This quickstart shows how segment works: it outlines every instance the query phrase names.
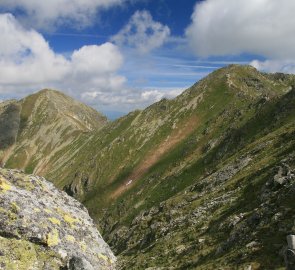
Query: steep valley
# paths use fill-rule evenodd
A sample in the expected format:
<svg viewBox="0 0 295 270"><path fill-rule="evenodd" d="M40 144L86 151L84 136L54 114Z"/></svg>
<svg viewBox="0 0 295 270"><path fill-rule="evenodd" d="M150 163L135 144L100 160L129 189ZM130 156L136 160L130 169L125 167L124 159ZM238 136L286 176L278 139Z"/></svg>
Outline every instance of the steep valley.
<svg viewBox="0 0 295 270"><path fill-rule="evenodd" d="M0 103L0 159L4 167L22 169L26 172L42 175L84 204L118 259L121 269L284 269L285 264L286 236L295 233L295 75L261 73L251 66L232 65L213 72L174 99L164 99L141 111L137 110L113 122L107 122L106 118L92 109L55 91L45 90L21 100Z"/></svg>

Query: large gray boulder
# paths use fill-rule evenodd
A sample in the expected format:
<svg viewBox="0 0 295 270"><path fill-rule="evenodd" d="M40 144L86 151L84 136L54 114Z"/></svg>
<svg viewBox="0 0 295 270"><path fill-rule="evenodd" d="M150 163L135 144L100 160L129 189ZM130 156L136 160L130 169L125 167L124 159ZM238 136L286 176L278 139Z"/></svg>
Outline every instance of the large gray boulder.
<svg viewBox="0 0 295 270"><path fill-rule="evenodd" d="M109 247L104 241L96 228L85 207L64 192L58 190L49 182L43 178L31 175L26 175L19 171L15 170L0 169L0 269L17 269L21 270L54 269L72 269L79 270L114 269L115 265L116 259Z"/></svg>

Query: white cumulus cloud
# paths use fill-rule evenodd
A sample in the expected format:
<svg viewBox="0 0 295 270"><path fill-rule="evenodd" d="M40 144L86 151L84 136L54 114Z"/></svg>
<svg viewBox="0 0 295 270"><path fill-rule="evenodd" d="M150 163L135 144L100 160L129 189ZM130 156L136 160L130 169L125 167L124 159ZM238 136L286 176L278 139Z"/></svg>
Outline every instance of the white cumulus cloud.
<svg viewBox="0 0 295 270"><path fill-rule="evenodd" d="M20 17L24 21L28 23L28 24L37 28L48 29L62 25L76 26L77 27L82 28L92 24L98 11L109 8L113 6L123 4L127 0L52 0L48 1L40 0L0 0L0 8L10 12L17 10L22 10Z"/></svg>
<svg viewBox="0 0 295 270"><path fill-rule="evenodd" d="M115 91L123 86L126 81L126 78L117 74L118 71L123 63L123 57L116 45L108 42L101 45L94 45L84 46L78 50L75 50L72 54L70 59L71 67L68 75L65 79L65 83L61 84L62 89L66 89L70 87L75 88L79 87L80 91L85 89L90 90L111 91ZM72 82L76 82L73 86Z"/></svg>
<svg viewBox="0 0 295 270"><path fill-rule="evenodd" d="M294 33L295 29L295 1L293 0L232 0L207 0L201 2L196 5L192 18L192 23L186 30L186 35L191 47L196 55L204 57L213 56L236 55L245 53L262 57L267 60L255 60L251 62L252 65L261 70L273 72L277 71L295 73L295 37Z"/></svg>
<svg viewBox="0 0 295 270"><path fill-rule="evenodd" d="M117 110L122 110L120 111L125 112L136 109L142 109L151 104L155 102L159 101L164 98L173 98L180 94L184 89L160 89L156 90L152 89L148 89L141 91L137 89L133 88L125 88L117 91L115 96L112 92L92 91L87 91L82 94L82 100L87 103L93 105L99 102L103 106L107 107L112 105L112 108L117 108Z"/></svg>
<svg viewBox="0 0 295 270"><path fill-rule="evenodd" d="M180 93L179 89L162 90L160 89L141 89L128 87L127 79L119 73L124 62L124 58L117 45L109 42L99 45L87 45L65 55L57 53L51 48L43 36L35 30L25 28L10 14L0 14L0 34L1 38L0 49L0 99L4 99L8 97L18 98L39 90L43 88L49 88L58 89L95 107L99 110L103 109L123 111L127 112L136 108L143 108L160 99L166 97L173 97Z"/></svg>
<svg viewBox="0 0 295 270"><path fill-rule="evenodd" d="M0 83L5 85L14 84L35 84L47 81L54 81L62 79L67 74L70 67L70 62L65 59L62 55L55 54L50 48L48 44L40 34L33 30L26 30L19 24L11 14L2 14L0 17L0 33L1 37L0 48Z"/></svg>
<svg viewBox="0 0 295 270"><path fill-rule="evenodd" d="M137 49L141 53L147 53L156 48L161 47L170 35L170 30L168 26L164 25L159 22L154 21L151 15L148 11L136 11L129 21L118 33L110 39L120 46L126 46L131 47Z"/></svg>
<svg viewBox="0 0 295 270"><path fill-rule="evenodd" d="M279 71L285 73L295 74L295 60L289 59L291 60L264 60L266 61L253 60L250 64L259 70L261 70L271 72L275 72Z"/></svg>
<svg viewBox="0 0 295 270"><path fill-rule="evenodd" d="M0 33L1 37L0 50L0 92L4 93L13 89L15 93L20 89L33 89L37 90L43 87L49 87L62 89L77 96L82 92L87 90L114 91L122 87L126 79L116 73L123 63L123 57L117 46L109 42L101 45L97 45L85 46L71 53L68 57L54 52L42 35L34 30L30 30L23 28L11 14L2 14L0 17Z"/></svg>
<svg viewBox="0 0 295 270"><path fill-rule="evenodd" d="M294 14L295 8L295 0L246 0L206 0L196 5L195 10L192 16L192 24L186 29L186 34L196 54L201 56L220 55L231 55L243 53L248 53L260 55L271 58L295 58L295 37L294 33L295 27L295 18Z"/></svg>

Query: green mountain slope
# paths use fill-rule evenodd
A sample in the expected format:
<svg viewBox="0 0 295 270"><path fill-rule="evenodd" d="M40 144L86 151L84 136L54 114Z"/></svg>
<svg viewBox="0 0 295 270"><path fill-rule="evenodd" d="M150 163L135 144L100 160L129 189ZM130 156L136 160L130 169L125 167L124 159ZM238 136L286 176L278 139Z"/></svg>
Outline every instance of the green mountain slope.
<svg viewBox="0 0 295 270"><path fill-rule="evenodd" d="M49 162L51 155L63 148L84 133L88 133L94 130L101 128L107 122L106 118L91 108L57 91L46 89L18 101L13 100L8 102L0 103L0 122L1 126L0 145L0 161L8 167L20 168L28 172L34 172L39 174L43 174L51 168Z"/></svg>
<svg viewBox="0 0 295 270"><path fill-rule="evenodd" d="M79 193L84 184L89 191L85 197L79 197L88 201L97 200L97 196L92 196L91 191L98 187L111 200L125 193L146 181L140 181L152 173L166 171L167 174L172 174L199 159L213 147L221 143L226 136L246 124L257 112L264 103L270 103L289 91L294 80L293 76L285 76L283 80L274 78L268 75L260 73L251 67L232 66L217 71L189 89L174 100L163 100L142 111L136 111L108 125L90 136L84 136L54 156L55 164L54 169L50 174L53 179L63 179L58 183L61 187L70 184L71 191L75 194L75 189ZM75 165L73 169L63 164L65 157Z"/></svg>
<svg viewBox="0 0 295 270"><path fill-rule="evenodd" d="M12 145L15 141L16 139L19 126L20 119L19 114L20 116L20 107L16 101L10 100L12 101L8 101L0 103L0 151L5 149Z"/></svg>
<svg viewBox="0 0 295 270"><path fill-rule="evenodd" d="M136 111L97 130L80 134L63 147L51 152L47 162L51 170L39 170L43 175L84 203L93 218L99 222L104 237L122 261L121 269L145 269L151 267L166 269L281 269L284 265L283 255L286 234L295 233L294 222L295 118L295 76L282 74L267 74L259 72L254 67L232 65L214 72L172 100L162 100L142 111Z"/></svg>
<svg viewBox="0 0 295 270"><path fill-rule="evenodd" d="M247 250L245 259L239 261L241 265L253 262L253 267L274 265L278 267L283 265L283 258L277 255L278 249L282 248L287 231L292 229L292 219L293 211L285 213L274 207L269 215L292 215L283 219L285 229L275 237L265 234L265 240L262 236L263 229L249 227L245 234L253 231L257 236L232 241L225 238L230 236L232 228L225 225L224 230L216 225L241 215L247 220L258 211L264 188L280 167L292 174L294 162L294 76L281 74L264 74L251 67L237 66L233 65L216 71L173 100L163 100L142 111L136 111L108 125L89 136L82 137L55 155L52 160L54 169L48 175L56 184L84 202L93 217L100 222L105 237L115 250L123 259L125 269L143 269L150 266L160 266L167 267L173 265L178 269L214 269L218 264L233 267L238 264L241 247L258 238L260 247ZM280 192L293 192L289 185L278 191L270 192L269 198L275 205L292 203L287 195L283 201L275 196ZM190 221L189 215L201 208L200 213ZM208 216L205 222L198 222L200 216ZM277 246L269 250L264 249L266 244ZM203 248L197 248L200 237ZM70 168L62 162L71 163ZM222 246L229 242L227 249ZM212 263L211 256L217 264ZM273 259L266 260L270 255Z"/></svg>
<svg viewBox="0 0 295 270"><path fill-rule="evenodd" d="M294 204L295 188L295 90L274 104L260 111L259 114L235 132L226 137L216 148L211 149L205 158L179 173L162 181L177 183L193 177L194 183L170 198L142 212L134 218L130 224L112 227L106 226L106 234L111 245L124 261L122 269L142 269L153 266L161 266L168 269L173 265L177 269L215 269L221 267L228 269L260 269L284 269L284 260L283 256L286 243L286 236L295 232L294 222L295 214ZM200 164L206 168L207 172L198 177L194 175ZM173 185L167 184L165 188L173 189ZM255 126L260 128L250 130Z"/></svg>

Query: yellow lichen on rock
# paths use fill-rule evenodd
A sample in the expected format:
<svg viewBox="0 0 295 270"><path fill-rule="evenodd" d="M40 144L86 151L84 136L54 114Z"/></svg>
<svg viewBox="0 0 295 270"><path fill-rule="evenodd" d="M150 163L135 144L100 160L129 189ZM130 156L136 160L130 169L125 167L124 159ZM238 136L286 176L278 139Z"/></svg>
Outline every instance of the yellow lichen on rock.
<svg viewBox="0 0 295 270"><path fill-rule="evenodd" d="M29 191L32 191L35 187L35 186L31 181L30 176L25 176L25 178L22 174L14 173L15 176L22 179L22 181L18 181L17 186L22 189Z"/></svg>
<svg viewBox="0 0 295 270"><path fill-rule="evenodd" d="M10 189L11 191L11 186L9 182L3 177L0 175L0 191L5 192L9 191Z"/></svg>
<svg viewBox="0 0 295 270"><path fill-rule="evenodd" d="M52 211L49 209L45 209L44 211L49 214L52 214Z"/></svg>
<svg viewBox="0 0 295 270"><path fill-rule="evenodd" d="M57 230L55 228L52 232L47 235L47 244L49 247L58 245L59 243L59 234Z"/></svg>
<svg viewBox="0 0 295 270"><path fill-rule="evenodd" d="M20 207L16 204L18 203L14 202L12 203L11 204L11 208L14 213L17 213L20 209Z"/></svg>
<svg viewBox="0 0 295 270"><path fill-rule="evenodd" d="M52 217L53 218L48 218L48 220L52 223L56 225L60 225L61 223L59 219Z"/></svg>
<svg viewBox="0 0 295 270"><path fill-rule="evenodd" d="M51 269L59 269L58 265L54 259L54 253L42 250L39 246L25 240L21 239L20 240L16 239L7 239L0 236L0 247L3 254L0 258L0 269L18 270L41 269L45 262Z"/></svg>
<svg viewBox="0 0 295 270"><path fill-rule="evenodd" d="M98 258L103 259L105 261L109 261L109 258L105 255L104 255L101 253L99 253L98 256Z"/></svg>
<svg viewBox="0 0 295 270"><path fill-rule="evenodd" d="M87 247L84 241L80 243L80 246L83 251L86 251Z"/></svg>
<svg viewBox="0 0 295 270"><path fill-rule="evenodd" d="M74 223L78 222L78 219L74 218L70 215L69 214L65 214L63 217L66 222L72 226L73 224L74 226Z"/></svg>
<svg viewBox="0 0 295 270"><path fill-rule="evenodd" d="M66 238L66 240L73 243L74 241L75 243L75 237L74 237L71 235L67 235Z"/></svg>

